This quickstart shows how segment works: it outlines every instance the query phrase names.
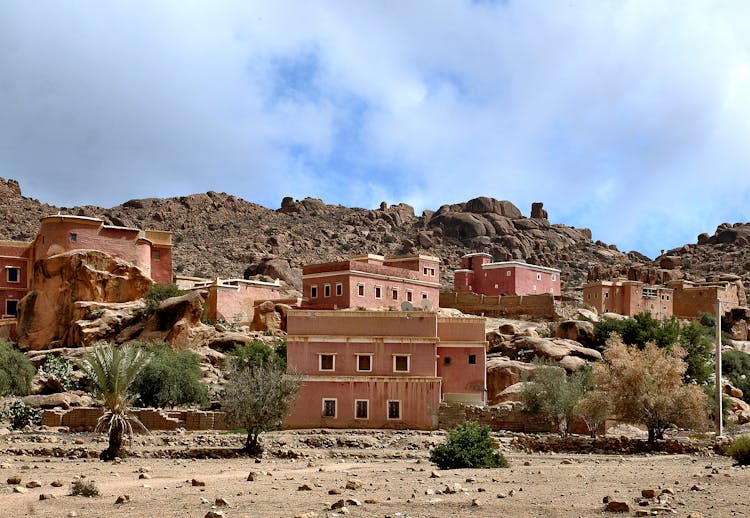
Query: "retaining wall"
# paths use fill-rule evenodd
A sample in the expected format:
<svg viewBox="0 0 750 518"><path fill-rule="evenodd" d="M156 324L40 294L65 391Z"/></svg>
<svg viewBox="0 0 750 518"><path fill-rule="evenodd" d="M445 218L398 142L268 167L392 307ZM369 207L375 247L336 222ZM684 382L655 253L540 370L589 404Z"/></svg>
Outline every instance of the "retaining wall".
<svg viewBox="0 0 750 518"><path fill-rule="evenodd" d="M441 308L455 308L466 314L482 315L492 317L528 316L532 317L553 319L557 317L555 310L555 299L551 294L547 294L516 296L517 295L495 296L482 295L462 290L460 291L440 292L439 304Z"/></svg>
<svg viewBox="0 0 750 518"><path fill-rule="evenodd" d="M153 409L134 409L133 413L148 430L174 430L178 428L183 428L187 430L224 430L233 428L226 424L225 414L221 412L190 410L172 411ZM62 409L42 410L42 425L54 427L64 426L69 427L71 431L94 431L97 421L103 412L103 408L85 407L78 407L67 410ZM133 427L136 432L137 427Z"/></svg>

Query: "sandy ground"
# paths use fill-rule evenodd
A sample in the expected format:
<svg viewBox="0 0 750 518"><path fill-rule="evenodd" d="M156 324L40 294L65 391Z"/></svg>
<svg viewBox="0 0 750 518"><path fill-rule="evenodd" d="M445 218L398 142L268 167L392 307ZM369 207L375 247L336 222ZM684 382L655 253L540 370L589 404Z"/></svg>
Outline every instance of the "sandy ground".
<svg viewBox="0 0 750 518"><path fill-rule="evenodd" d="M115 463L86 459L20 454L41 447L59 447L62 451L103 450L103 437L93 434L26 433L0 436L0 516L80 517L151 516L204 517L221 497L229 504L221 509L226 517L343 516L342 511L330 509L340 499L356 499L345 506L347 515L369 517L527 517L616 516L602 512L604 496L629 503L632 517L638 509L679 516L746 516L750 514L750 470L733 467L730 459L718 456L656 455L631 456L603 455L529 454L510 451L507 438L501 442L512 467L504 469L473 469L438 471L439 478L431 478L435 467L427 460L429 447L444 440L442 433L396 432L290 432L267 433L266 444L278 453L293 452L299 459L267 457L258 462L245 458L195 460L155 458L161 447L189 448L197 443L238 442L242 438L202 434L156 435L136 440L132 448L136 455ZM94 481L103 495L91 498L68 495L75 476ZM666 487L675 494L662 496L663 501L641 499L642 489L654 489L658 495ZM7 478L20 474L21 485L6 484ZM129 494L128 503L115 504L118 495ZM362 483L358 489L345 489L348 481ZM457 493L441 495L447 487L454 489L459 485ZM40 487L25 488L29 481L39 481ZM192 486L192 478L205 483L203 487ZM255 481L247 481L249 472L256 473ZM52 487L53 480L63 482L62 487ZM40 501L40 494L54 496ZM18 486L24 493L13 493Z"/></svg>

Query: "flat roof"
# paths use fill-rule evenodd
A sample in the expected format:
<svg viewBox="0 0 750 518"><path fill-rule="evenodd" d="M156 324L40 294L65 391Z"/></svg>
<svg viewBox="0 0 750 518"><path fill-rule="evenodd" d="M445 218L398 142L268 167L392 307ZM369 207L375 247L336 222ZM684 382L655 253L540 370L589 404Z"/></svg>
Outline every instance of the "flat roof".
<svg viewBox="0 0 750 518"><path fill-rule="evenodd" d="M499 262L487 263L481 266L484 269L491 269L507 267L520 267L534 270L538 270L547 272L552 273L559 273L562 271L559 269L535 265L530 264L516 261L507 261L503 262Z"/></svg>
<svg viewBox="0 0 750 518"><path fill-rule="evenodd" d="M490 254L482 252L477 252L473 253L469 253L462 256L462 258L477 256L486 256L491 258L492 257Z"/></svg>
<svg viewBox="0 0 750 518"><path fill-rule="evenodd" d="M40 220L42 224L50 222L63 222L67 221L84 223L89 224L103 225L104 223L101 219L94 217L60 214L42 217Z"/></svg>

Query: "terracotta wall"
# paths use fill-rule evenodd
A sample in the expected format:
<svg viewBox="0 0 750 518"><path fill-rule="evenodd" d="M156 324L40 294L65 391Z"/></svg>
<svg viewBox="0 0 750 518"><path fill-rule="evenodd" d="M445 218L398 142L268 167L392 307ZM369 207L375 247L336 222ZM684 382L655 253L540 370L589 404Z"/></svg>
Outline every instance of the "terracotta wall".
<svg viewBox="0 0 750 518"><path fill-rule="evenodd" d="M287 331L291 338L295 335L304 336L318 335L343 336L380 336L437 337L437 316L435 312L412 311L408 312L347 311L337 312L297 310L288 312Z"/></svg>
<svg viewBox="0 0 750 518"><path fill-rule="evenodd" d="M292 407L292 412L283 422L283 428L378 428L421 429L428 430L437 428L437 416L440 399L440 380L433 377L427 378L393 379L373 378L323 381L311 380L306 381L300 391L297 401ZM367 419L355 419L355 403L357 399L369 401L369 415ZM336 418L323 417L323 399L336 399ZM400 401L401 419L388 419L388 401Z"/></svg>
<svg viewBox="0 0 750 518"><path fill-rule="evenodd" d="M208 306L208 318L214 321L221 320L229 323L248 324L252 322L254 314L254 306L257 301L271 300L279 298L279 287L239 283L237 286L220 286L212 285L207 288L208 292L207 302Z"/></svg>
<svg viewBox="0 0 750 518"><path fill-rule="evenodd" d="M739 306L739 297L736 284L729 284L725 286L688 286L684 287L678 283L674 283L669 285L674 287L674 313L679 316L685 318L699 318L704 312L716 316L716 300L722 301L722 310L726 311Z"/></svg>
<svg viewBox="0 0 750 518"><path fill-rule="evenodd" d="M550 294L522 296L487 296L464 291L440 292L440 307L447 308L455 308L467 314L482 315L494 317L523 316L550 318L556 318L554 297Z"/></svg>
<svg viewBox="0 0 750 518"><path fill-rule="evenodd" d="M464 346L455 345L447 346L438 346L437 351L438 360L437 367L438 376L442 378L442 397L459 394L464 395L470 394L475 396L474 401L480 404L484 402L486 369L486 351L484 343L479 344L468 344Z"/></svg>

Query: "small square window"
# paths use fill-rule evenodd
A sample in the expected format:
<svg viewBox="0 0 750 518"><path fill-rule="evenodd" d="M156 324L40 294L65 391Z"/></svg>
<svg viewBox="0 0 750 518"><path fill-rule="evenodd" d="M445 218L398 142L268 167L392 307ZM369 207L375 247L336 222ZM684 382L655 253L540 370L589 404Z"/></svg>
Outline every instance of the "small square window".
<svg viewBox="0 0 750 518"><path fill-rule="evenodd" d="M322 416L329 418L336 418L336 414L337 400L335 399L322 399Z"/></svg>
<svg viewBox="0 0 750 518"><path fill-rule="evenodd" d="M607 299L609 298L609 294L607 291L604 295L604 298Z"/></svg>
<svg viewBox="0 0 750 518"><path fill-rule="evenodd" d="M446 365L446 366L451 364L452 362L452 358L448 356L447 356L443 358L443 364Z"/></svg>
<svg viewBox="0 0 750 518"><path fill-rule="evenodd" d="M409 372L410 368L410 357L407 355L393 355L393 368L394 372Z"/></svg>
<svg viewBox="0 0 750 518"><path fill-rule="evenodd" d="M543 279L542 278L542 277L541 273L537 273L536 275L536 279L539 280Z"/></svg>
<svg viewBox="0 0 750 518"><path fill-rule="evenodd" d="M376 286L374 290L376 300L377 299L382 299L382 287L378 286Z"/></svg>
<svg viewBox="0 0 750 518"><path fill-rule="evenodd" d="M372 355L367 354L365 355L356 355L357 361L357 371L362 372L372 372Z"/></svg>
<svg viewBox="0 0 750 518"><path fill-rule="evenodd" d="M396 288L392 289L392 300L398 300L398 289L394 289Z"/></svg>
<svg viewBox="0 0 750 518"><path fill-rule="evenodd" d="M473 365L477 363L476 360L476 355L474 354L470 354L468 357L468 363Z"/></svg>
<svg viewBox="0 0 750 518"><path fill-rule="evenodd" d="M153 250L152 255L153 259L156 260L160 260L161 257L160 250Z"/></svg>
<svg viewBox="0 0 750 518"><path fill-rule="evenodd" d="M12 283L16 283L20 282L20 268L15 267L11 267L6 269L7 282Z"/></svg>
<svg viewBox="0 0 750 518"><path fill-rule="evenodd" d="M388 404L388 419L401 419L401 401L388 401L387 406Z"/></svg>
<svg viewBox="0 0 750 518"><path fill-rule="evenodd" d="M342 296L343 294L343 287L342 283L337 283L336 286L336 296Z"/></svg>
<svg viewBox="0 0 750 518"><path fill-rule="evenodd" d="M509 277L513 274L512 273L511 270L507 270L506 272L506 276Z"/></svg>
<svg viewBox="0 0 750 518"><path fill-rule="evenodd" d="M310 297L313 298L317 298L318 296L318 287L317 285L313 285L310 289Z"/></svg>
<svg viewBox="0 0 750 518"><path fill-rule="evenodd" d="M319 354L319 371L335 371L335 355L331 354Z"/></svg>
<svg viewBox="0 0 750 518"><path fill-rule="evenodd" d="M77 242L77 233L70 233L69 239L70 237L70 242Z"/></svg>
<svg viewBox="0 0 750 518"><path fill-rule="evenodd" d="M357 289L358 287L358 296L362 297L365 296L365 288L364 284L358 284Z"/></svg>
<svg viewBox="0 0 750 518"><path fill-rule="evenodd" d="M324 287L324 297L330 297L331 295L331 285L329 284L325 284Z"/></svg>
<svg viewBox="0 0 750 518"><path fill-rule="evenodd" d="M429 295L428 294L427 292L422 292L421 297L422 295L422 300L428 300Z"/></svg>
<svg viewBox="0 0 750 518"><path fill-rule="evenodd" d="M355 419L369 419L369 400L355 400Z"/></svg>

